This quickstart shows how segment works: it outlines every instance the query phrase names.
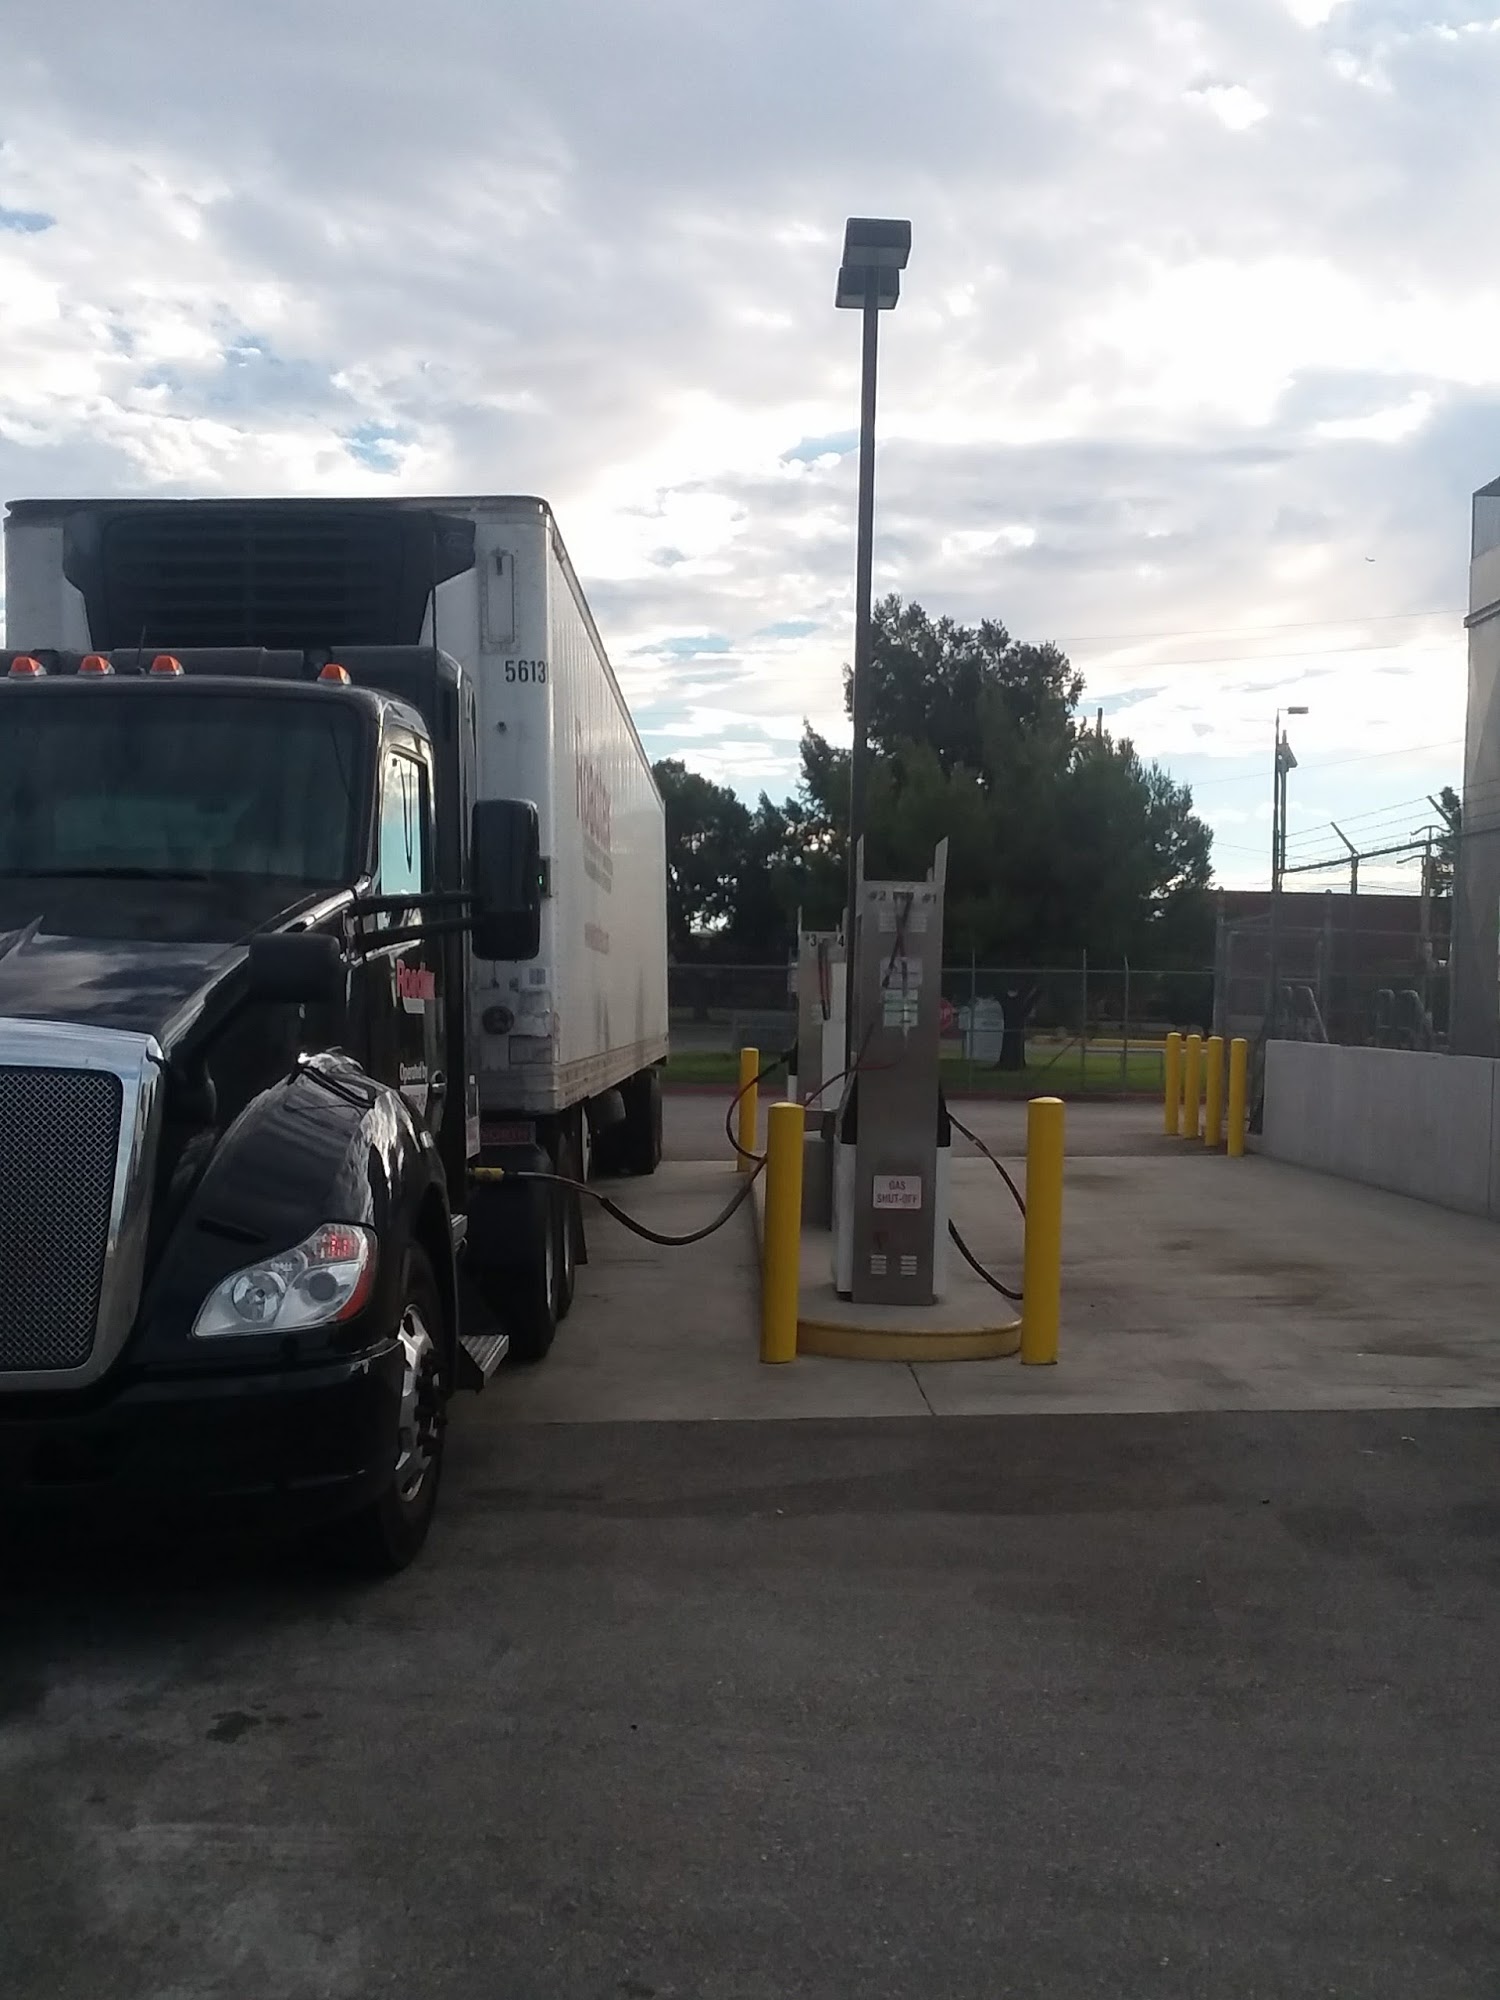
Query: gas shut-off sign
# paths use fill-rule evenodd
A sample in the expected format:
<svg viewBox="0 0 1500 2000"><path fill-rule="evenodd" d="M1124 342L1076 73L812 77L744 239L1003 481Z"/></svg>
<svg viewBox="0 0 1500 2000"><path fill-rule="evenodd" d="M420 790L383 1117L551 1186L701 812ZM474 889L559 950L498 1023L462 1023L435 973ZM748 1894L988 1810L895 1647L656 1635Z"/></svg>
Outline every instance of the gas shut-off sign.
<svg viewBox="0 0 1500 2000"><path fill-rule="evenodd" d="M920 1210L922 1206L922 1182L919 1176L875 1176L873 1184L873 1207L878 1210Z"/></svg>

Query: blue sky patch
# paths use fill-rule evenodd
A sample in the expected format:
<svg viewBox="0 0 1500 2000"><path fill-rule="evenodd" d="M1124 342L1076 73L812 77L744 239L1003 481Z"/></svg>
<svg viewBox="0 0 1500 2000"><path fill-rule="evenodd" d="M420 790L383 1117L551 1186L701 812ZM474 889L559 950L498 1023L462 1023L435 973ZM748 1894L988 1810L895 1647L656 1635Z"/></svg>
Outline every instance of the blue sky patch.
<svg viewBox="0 0 1500 2000"><path fill-rule="evenodd" d="M648 650L679 659L688 659L706 655L724 654L730 651L731 641L721 634L703 634L678 636L664 640Z"/></svg>
<svg viewBox="0 0 1500 2000"><path fill-rule="evenodd" d="M42 211L15 209L0 205L0 230L23 234L39 234L56 226L56 218Z"/></svg>
<svg viewBox="0 0 1500 2000"><path fill-rule="evenodd" d="M818 437L805 438L782 454L782 461L811 462L828 455L844 456L856 449L858 442L858 431L849 430Z"/></svg>
<svg viewBox="0 0 1500 2000"><path fill-rule="evenodd" d="M341 442L349 455L370 470L381 473L398 472L400 465L400 448L407 440L402 433L370 422L342 435Z"/></svg>

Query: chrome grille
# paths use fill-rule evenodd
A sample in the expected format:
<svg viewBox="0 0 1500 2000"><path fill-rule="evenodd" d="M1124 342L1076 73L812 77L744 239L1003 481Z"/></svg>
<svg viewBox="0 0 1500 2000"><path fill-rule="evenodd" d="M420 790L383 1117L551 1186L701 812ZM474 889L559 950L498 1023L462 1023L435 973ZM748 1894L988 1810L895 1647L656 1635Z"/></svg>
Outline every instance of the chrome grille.
<svg viewBox="0 0 1500 2000"><path fill-rule="evenodd" d="M0 1373L81 1368L92 1355L109 1242L123 1095L121 1077L107 1071L0 1065Z"/></svg>

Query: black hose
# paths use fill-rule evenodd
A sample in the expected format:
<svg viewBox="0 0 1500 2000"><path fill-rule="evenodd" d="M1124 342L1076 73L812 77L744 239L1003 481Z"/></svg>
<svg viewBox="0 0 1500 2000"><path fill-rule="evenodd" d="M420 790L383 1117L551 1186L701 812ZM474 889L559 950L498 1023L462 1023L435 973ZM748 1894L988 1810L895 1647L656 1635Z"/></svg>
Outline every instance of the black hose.
<svg viewBox="0 0 1500 2000"><path fill-rule="evenodd" d="M1007 1287L983 1266L964 1241L951 1218L948 1227L950 1237L967 1263L981 1279L1012 1303L1023 1303L1023 1293ZM1011 1192L1023 1219L1026 1213L1025 1201L1009 1172L983 1141L954 1115L949 1108L949 1121L996 1169Z"/></svg>
<svg viewBox="0 0 1500 2000"><path fill-rule="evenodd" d="M725 1130L730 1145L740 1158L764 1165L765 1155L750 1152L739 1144L733 1129L734 1112L747 1092L780 1069L790 1069L793 1051L788 1051L767 1065L755 1078L739 1087L726 1109ZM864 1053L873 1035L873 1027L867 1032L854 1063L825 1079L801 1101L804 1108L813 1104L827 1091L848 1076L860 1070Z"/></svg>
<svg viewBox="0 0 1500 2000"><path fill-rule="evenodd" d="M735 1153L743 1160L752 1160L764 1165L764 1156L749 1151L741 1146L733 1130L734 1113L745 1095L779 1070L787 1068L794 1051L788 1051L774 1059L755 1076L739 1087L730 1101L725 1113L725 1128L726 1136Z"/></svg>
<svg viewBox="0 0 1500 2000"><path fill-rule="evenodd" d="M1020 1304L1023 1298L1022 1292L1010 1289L987 1270L968 1247L951 1218L948 1224L949 1236L970 1268L985 1282L1009 1301Z"/></svg>
<svg viewBox="0 0 1500 2000"><path fill-rule="evenodd" d="M765 1163L760 1162L718 1216L698 1229L682 1236L669 1236L653 1230L633 1217L609 1197L590 1185L558 1174L532 1170L502 1170L502 1178L552 1183L563 1186L591 1199L629 1230L643 1239L664 1247L686 1247L703 1240L725 1225L747 1199Z"/></svg>
<svg viewBox="0 0 1500 2000"><path fill-rule="evenodd" d="M961 1122L949 1109L949 1121L996 1169L1011 1192L1023 1219L1026 1213L1025 1201L1015 1182L1003 1164L974 1132Z"/></svg>

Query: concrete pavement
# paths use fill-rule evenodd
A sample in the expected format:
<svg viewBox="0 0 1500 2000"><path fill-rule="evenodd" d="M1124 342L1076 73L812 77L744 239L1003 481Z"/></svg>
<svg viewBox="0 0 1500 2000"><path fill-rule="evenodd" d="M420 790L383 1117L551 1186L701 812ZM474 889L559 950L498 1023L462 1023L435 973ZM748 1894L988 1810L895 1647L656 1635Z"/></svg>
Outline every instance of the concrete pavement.
<svg viewBox="0 0 1500 2000"><path fill-rule="evenodd" d="M524 1421L870 1415L1481 1406L1500 1403L1500 1232L1490 1223L1251 1156L1235 1163L1161 1134L1155 1106L1070 1105L1064 1212L1063 1323L1059 1366L1033 1370L1012 1359L914 1365L801 1358L784 1370L756 1363L758 1276L747 1208L704 1245L662 1253L637 1244L607 1217L590 1222L594 1260L580 1280L580 1303L544 1369L502 1384L506 1414ZM713 1214L737 1185L722 1148L692 1098L668 1104L673 1150L708 1144L717 1158L671 1161L652 1182L618 1183L610 1191L661 1231L687 1230ZM995 1170L965 1146L953 1169L954 1216L975 1253L1009 1284L1019 1283L1022 1224ZM1025 1105L967 1102L959 1114L1023 1178Z"/></svg>
<svg viewBox="0 0 1500 2000"><path fill-rule="evenodd" d="M641 1242L605 1215L589 1216L590 1262L579 1270L576 1303L546 1362L536 1369L503 1371L484 1401L510 1421L581 1422L924 1415L926 1406L916 1381L904 1369L849 1371L849 1364L808 1358L788 1367L763 1367L758 1363L759 1279L748 1199L723 1229L703 1243L667 1252ZM718 1212L744 1183L722 1156L713 1162L668 1160L649 1181L606 1183L611 1197L659 1232L686 1234Z"/></svg>

